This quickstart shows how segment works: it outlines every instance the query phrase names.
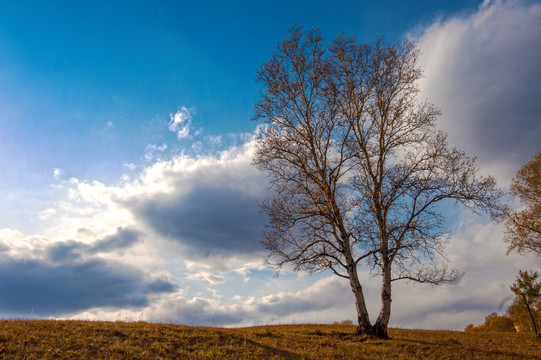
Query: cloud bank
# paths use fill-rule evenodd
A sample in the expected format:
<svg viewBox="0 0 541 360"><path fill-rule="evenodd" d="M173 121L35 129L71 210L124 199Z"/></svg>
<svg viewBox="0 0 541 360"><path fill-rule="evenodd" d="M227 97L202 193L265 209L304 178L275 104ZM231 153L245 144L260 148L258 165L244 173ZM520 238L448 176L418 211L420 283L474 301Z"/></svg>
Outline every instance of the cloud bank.
<svg viewBox="0 0 541 360"><path fill-rule="evenodd" d="M423 96L443 110L439 126L448 133L452 144L479 158L480 164L497 175L502 182L507 183L514 175L518 165L526 162L540 149L541 123L539 115L541 111L541 87L538 82L541 77L541 47L538 42L541 37L541 4L522 1L495 1L485 0L475 13L438 21L419 33L417 39L422 55L422 65L425 71L425 77L421 84Z"/></svg>
<svg viewBox="0 0 541 360"><path fill-rule="evenodd" d="M192 325L241 325L296 322L329 322L355 318L353 296L346 281L326 273L311 276L284 271L278 279L262 262L261 234L265 220L254 202L264 197L267 190L265 176L251 166L254 134L206 136L183 150L150 144L140 164L129 167L131 171L113 184L81 179L66 179L59 171L52 193L57 201L47 203L32 217L37 233L24 234L22 229L0 229L0 285L4 294L0 299L0 313L5 317L34 315L93 319L177 322ZM515 1L485 1L476 12L439 20L424 29L417 29L416 38L421 49L425 77L421 83L422 95L443 110L439 125L449 133L450 143L479 158L481 171L496 174L505 186L520 165L528 160L539 148L540 131L541 11L539 4ZM510 294L508 288L518 269L535 267L535 259L506 255L501 226L457 210L456 219L450 228L448 252L452 264L467 273L457 286L432 287L402 283L394 285L391 326L462 329L469 323L480 323L489 312L504 310ZM170 117L169 129L184 141L198 137L192 129L193 109L183 107ZM373 320L379 310L379 282L365 271L361 274Z"/></svg>
<svg viewBox="0 0 541 360"><path fill-rule="evenodd" d="M0 312L23 317L33 314L37 316L64 316L94 307L115 307L128 306L140 308L149 305L149 295L160 293L169 293L176 290L176 286L167 279L146 274L135 266L126 264L121 261L101 258L94 255L112 252L128 248L142 240L142 234L137 231L119 228L116 233L97 240L90 245L80 241L71 240L52 242L45 238L39 239L22 239L27 249L17 249L17 237L21 234L4 232L2 248L0 255L0 286L3 290L3 294L0 298Z"/></svg>
<svg viewBox="0 0 541 360"><path fill-rule="evenodd" d="M176 309L182 304L193 306L207 303L200 299L218 297L217 290L202 285L225 285L227 271L246 282L250 272L262 266L261 236L264 219L257 209L256 200L264 195L266 189L264 177L251 164L253 141L249 137L246 143L209 155L187 155L182 152L166 160L157 160L132 176L125 175L117 185L75 179L63 180L59 186L63 197L40 213L45 229L44 233L28 236L11 229L0 230L0 284L7 294L0 301L0 312L14 316L42 316L94 318L96 312L100 318L112 319L115 312L122 308L125 314L141 312L154 319L154 314L165 314L164 308L171 305L166 299L174 299ZM186 288L195 288L192 298L185 298Z"/></svg>

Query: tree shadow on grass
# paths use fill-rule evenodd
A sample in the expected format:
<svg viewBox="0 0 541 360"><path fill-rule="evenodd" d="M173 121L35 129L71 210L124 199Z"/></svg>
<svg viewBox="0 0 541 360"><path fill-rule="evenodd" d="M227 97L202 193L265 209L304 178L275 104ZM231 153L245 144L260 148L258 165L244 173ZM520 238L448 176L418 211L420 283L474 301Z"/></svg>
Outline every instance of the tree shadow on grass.
<svg viewBox="0 0 541 360"><path fill-rule="evenodd" d="M246 339L246 343L252 345L256 347L259 347L270 353L272 353L272 355L277 355L285 359L304 359L306 358L298 354L292 353L292 352L275 347L260 343L254 340L250 339Z"/></svg>

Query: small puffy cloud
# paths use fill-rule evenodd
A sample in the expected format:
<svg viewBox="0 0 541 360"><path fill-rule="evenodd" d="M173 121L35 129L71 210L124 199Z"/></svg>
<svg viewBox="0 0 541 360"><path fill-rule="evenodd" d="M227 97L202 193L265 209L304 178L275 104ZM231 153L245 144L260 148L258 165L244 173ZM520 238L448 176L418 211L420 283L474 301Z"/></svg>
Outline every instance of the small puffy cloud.
<svg viewBox="0 0 541 360"><path fill-rule="evenodd" d="M177 133L177 137L180 139L190 138L191 123L194 111L193 109L184 107L180 107L182 108L175 113L170 115L169 130Z"/></svg>
<svg viewBox="0 0 541 360"><path fill-rule="evenodd" d="M62 169L57 168L53 168L52 171L52 175L56 180L60 179L60 178L63 173Z"/></svg>

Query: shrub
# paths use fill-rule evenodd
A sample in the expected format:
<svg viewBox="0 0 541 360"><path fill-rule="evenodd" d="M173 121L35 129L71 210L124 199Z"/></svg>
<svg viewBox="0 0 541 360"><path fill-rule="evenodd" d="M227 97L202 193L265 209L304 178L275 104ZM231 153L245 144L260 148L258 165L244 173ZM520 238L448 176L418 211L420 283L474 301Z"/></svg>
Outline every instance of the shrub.
<svg viewBox="0 0 541 360"><path fill-rule="evenodd" d="M504 316L500 316L495 313L492 313L485 317L485 323L481 325L475 326L473 324L469 324L464 331L467 332L482 332L486 331L503 332L515 332L515 327L513 321L510 317Z"/></svg>
<svg viewBox="0 0 541 360"><path fill-rule="evenodd" d="M488 324L488 327L489 331L504 332L516 332L513 321L508 317L506 316L497 316L497 317L490 320Z"/></svg>

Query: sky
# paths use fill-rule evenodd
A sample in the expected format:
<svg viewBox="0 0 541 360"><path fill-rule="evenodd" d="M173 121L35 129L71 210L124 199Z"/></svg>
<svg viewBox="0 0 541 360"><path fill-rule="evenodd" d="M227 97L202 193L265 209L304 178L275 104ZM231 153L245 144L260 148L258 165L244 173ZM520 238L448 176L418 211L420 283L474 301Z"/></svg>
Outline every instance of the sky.
<svg viewBox="0 0 541 360"><path fill-rule="evenodd" d="M494 175L505 190L519 167L541 149L541 3L537 1L338 1L281 1L263 2L233 1L110 1L106 2L34 1L0 1L0 299L0 318L41 318L170 322L190 325L235 326L281 323L325 323L355 318L354 298L347 281L326 272L311 275L284 270L278 275L262 261L266 253L260 244L265 218L255 203L269 191L265 176L251 165L258 122L251 120L259 88L255 74L294 24L319 28L327 40L343 32L367 43L381 36L394 43L410 38L418 43L424 76L419 84L422 96L442 110L437 126L448 133L450 144L477 158L480 174ZM539 258L507 255L502 226L460 208L447 210L449 261L465 274L458 284L435 287L410 283L393 283L393 307L390 325L396 327L462 330L468 323L481 323L489 312L503 313L512 300L509 286L520 269L539 269ZM372 319L379 310L379 280L363 270L361 274Z"/></svg>

